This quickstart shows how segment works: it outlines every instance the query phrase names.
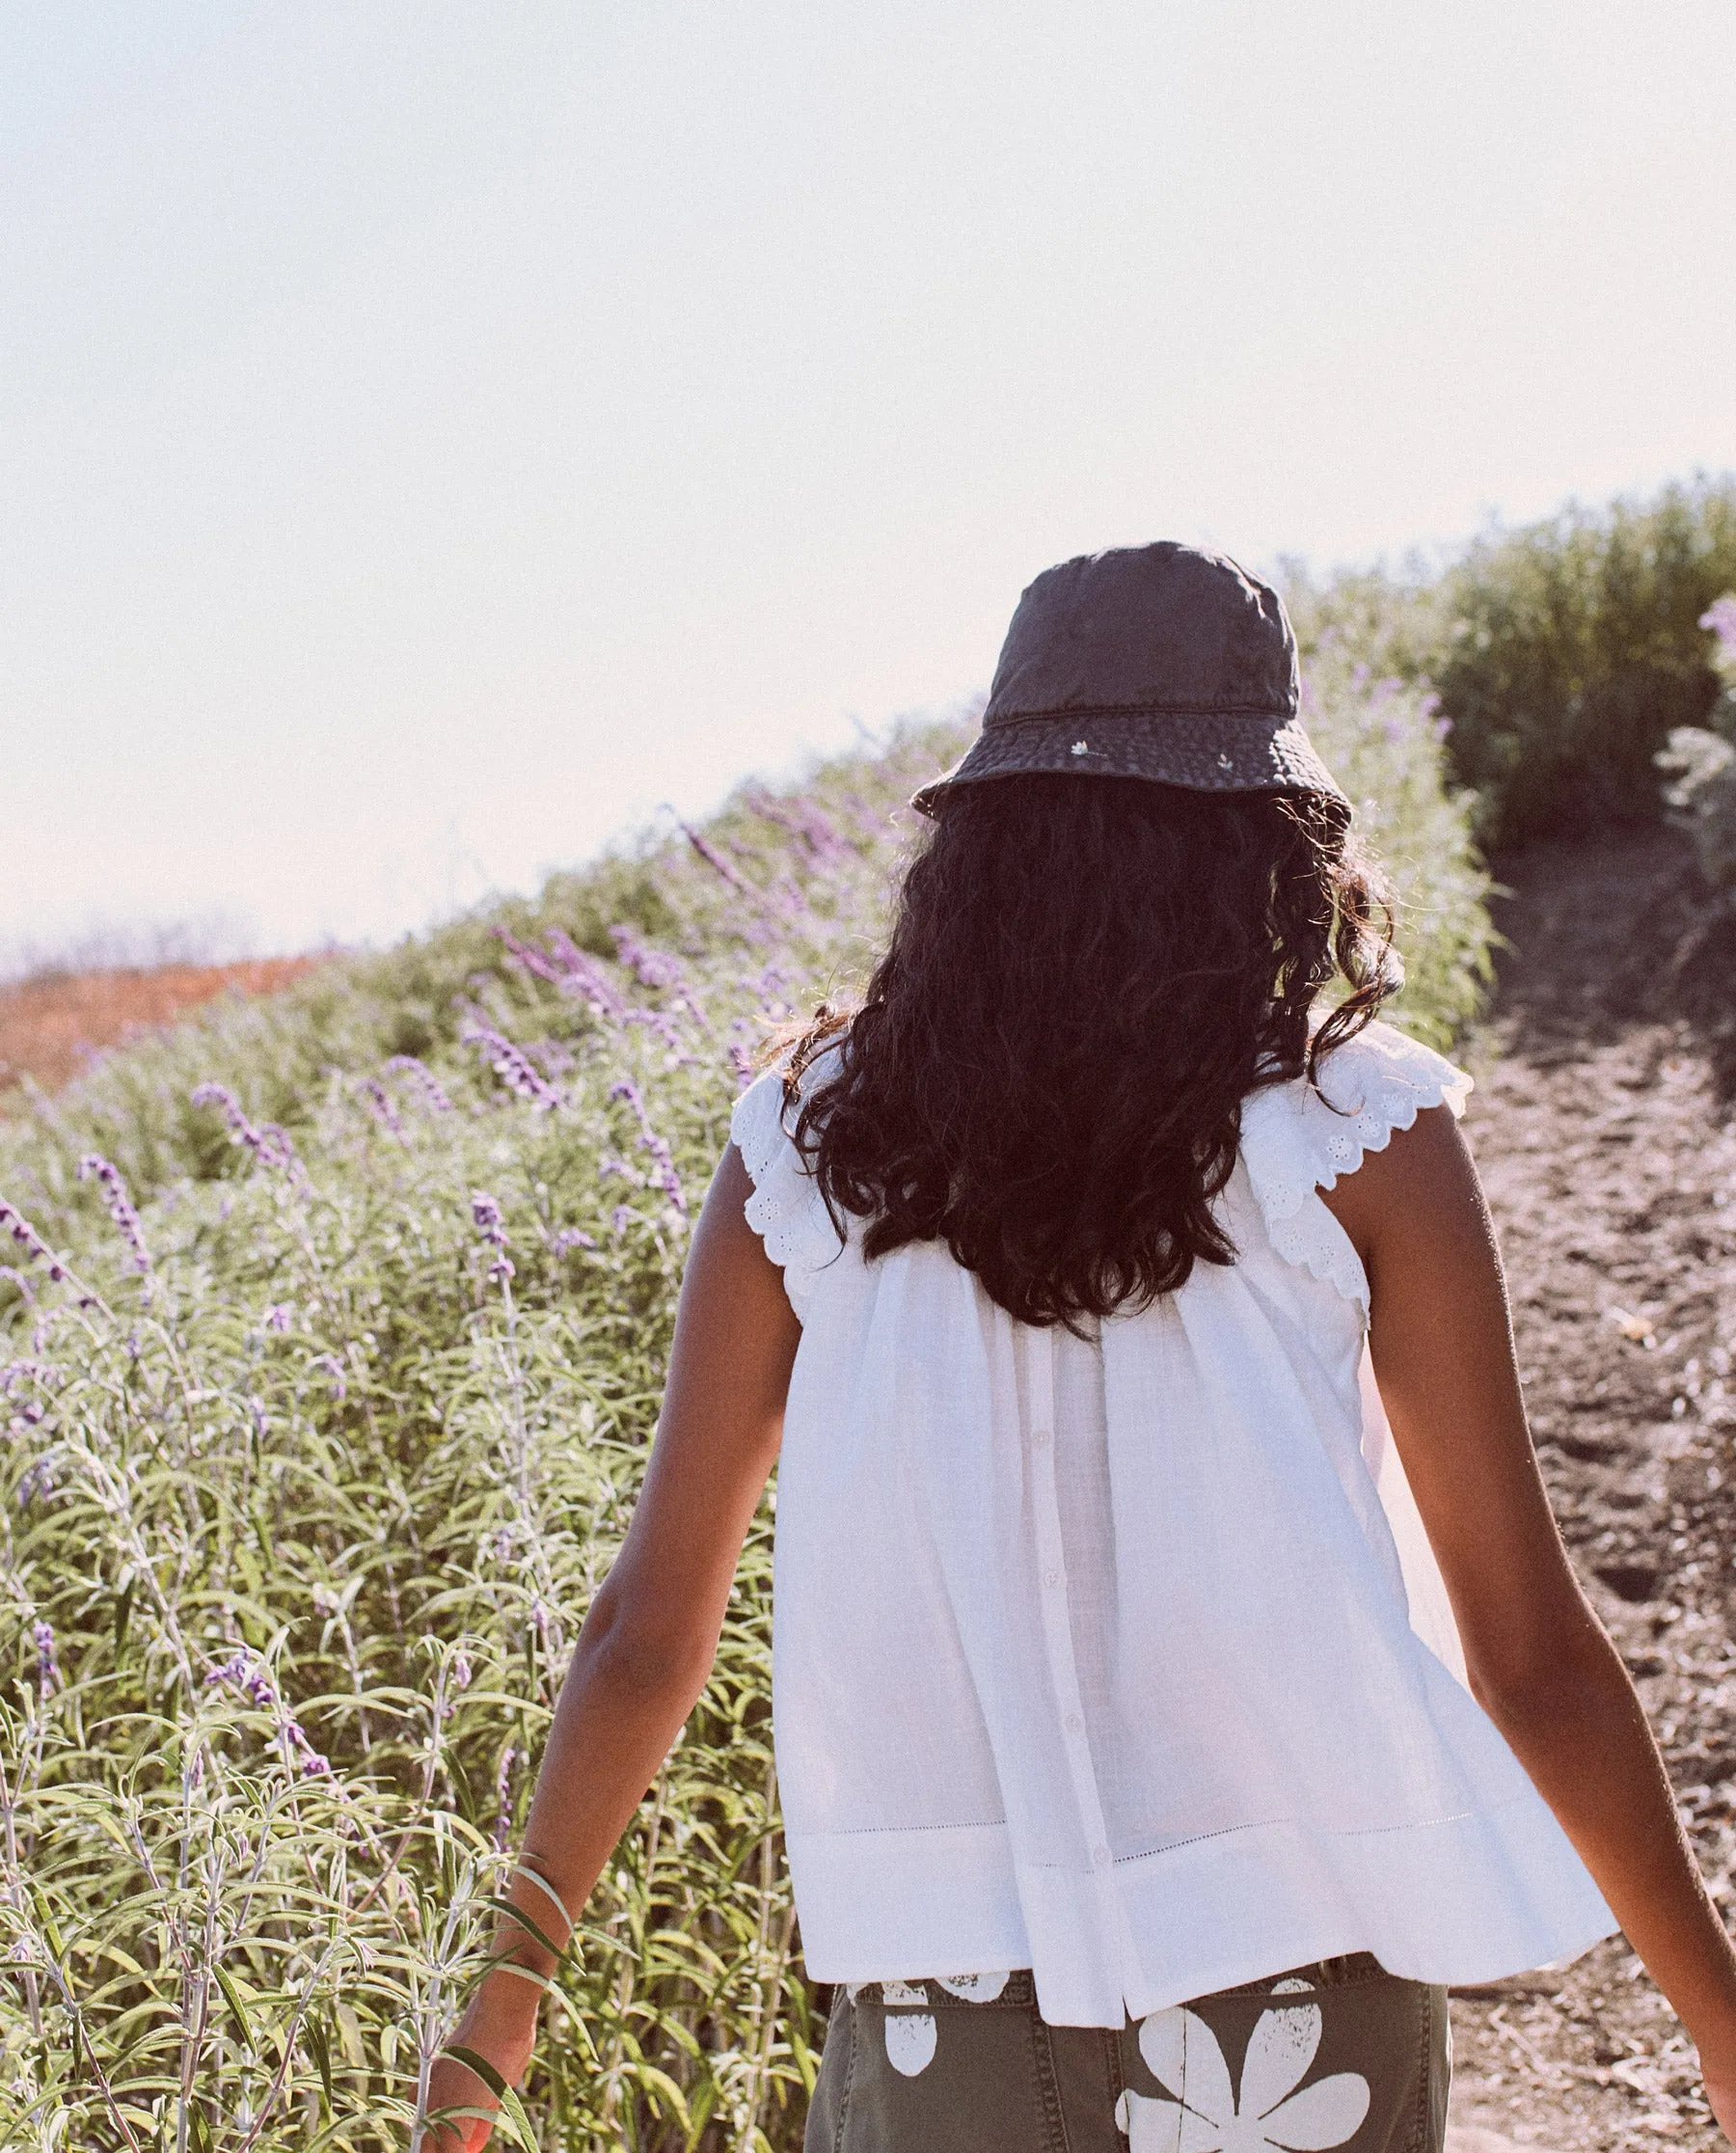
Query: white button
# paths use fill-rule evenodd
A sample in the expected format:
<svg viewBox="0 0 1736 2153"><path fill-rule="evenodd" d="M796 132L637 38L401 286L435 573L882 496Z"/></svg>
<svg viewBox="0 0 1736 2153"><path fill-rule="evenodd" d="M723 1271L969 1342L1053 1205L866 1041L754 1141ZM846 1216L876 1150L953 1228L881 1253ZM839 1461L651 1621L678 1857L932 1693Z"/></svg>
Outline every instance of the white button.
<svg viewBox="0 0 1736 2153"><path fill-rule="evenodd" d="M1070 1733L1076 1734L1082 1731L1083 1724L1081 1716L1077 1712L1068 1713L1065 1723L1066 1729Z"/></svg>
<svg viewBox="0 0 1736 2153"><path fill-rule="evenodd" d="M1109 1853L1106 1846L1099 1844L1092 1849L1092 1858L1094 1865L1099 1867L1107 1865L1109 1860Z"/></svg>
<svg viewBox="0 0 1736 2153"><path fill-rule="evenodd" d="M1045 1571L1044 1577L1044 1586L1052 1589L1059 1587L1061 1580L1061 1572L1057 1569L1052 1568Z"/></svg>
<svg viewBox="0 0 1736 2153"><path fill-rule="evenodd" d="M1033 1446L1040 1449L1047 1445L1050 1440L1050 1431L1046 1429L1039 1429L1033 1431L1032 1438Z"/></svg>

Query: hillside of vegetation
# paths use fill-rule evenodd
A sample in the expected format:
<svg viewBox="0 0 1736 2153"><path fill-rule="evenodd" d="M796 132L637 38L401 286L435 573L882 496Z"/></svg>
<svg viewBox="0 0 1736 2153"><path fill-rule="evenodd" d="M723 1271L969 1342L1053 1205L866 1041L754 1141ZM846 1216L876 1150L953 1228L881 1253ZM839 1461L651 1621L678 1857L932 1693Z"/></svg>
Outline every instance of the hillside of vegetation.
<svg viewBox="0 0 1736 2153"><path fill-rule="evenodd" d="M383 956L328 964L270 1001L223 1005L126 1049L0 1126L0 1420L6 1428L0 1557L13 1656L0 1700L0 2143L45 2148L385 2149L413 2134L429 2063L475 1972L486 1903L521 1817L564 1656L626 1525L651 1433L687 1235L743 1079L772 1027L861 978L912 820L900 804L962 742L934 727L820 769L800 791L746 790L702 831L673 833ZM589 1908L512 2133L545 2149L794 2146L819 2038L781 1864L767 1705L770 1503L753 1529L713 1680ZM1473 1016L1488 964L1486 896L1431 697L1322 648L1310 671L1311 726L1401 885L1408 981L1396 1019L1444 1044Z"/></svg>

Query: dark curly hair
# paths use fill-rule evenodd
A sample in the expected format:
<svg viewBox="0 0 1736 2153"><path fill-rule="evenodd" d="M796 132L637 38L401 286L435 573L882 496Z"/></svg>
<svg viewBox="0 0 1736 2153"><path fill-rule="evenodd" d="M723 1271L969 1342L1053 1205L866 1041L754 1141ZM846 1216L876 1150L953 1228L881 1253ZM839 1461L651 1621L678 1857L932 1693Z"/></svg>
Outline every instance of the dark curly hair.
<svg viewBox="0 0 1736 2153"><path fill-rule="evenodd" d="M947 803L904 880L889 943L854 1014L820 1011L787 1063L786 1096L800 1105L794 1131L833 1216L865 1219L864 1253L870 1260L911 1242L941 1240L999 1305L1025 1323L1070 1325L1174 1292L1199 1261L1227 1266L1237 1254L1215 1207L1238 1154L1241 1102L1258 1086L1316 1073L1321 1055L1364 1027L1396 984L1393 902L1378 871L1352 852L1341 810L1314 795L1198 792L1135 779L1024 774L961 788ZM1336 977L1348 992L1311 1037L1310 1011ZM802 1075L833 1049L805 1089Z"/></svg>

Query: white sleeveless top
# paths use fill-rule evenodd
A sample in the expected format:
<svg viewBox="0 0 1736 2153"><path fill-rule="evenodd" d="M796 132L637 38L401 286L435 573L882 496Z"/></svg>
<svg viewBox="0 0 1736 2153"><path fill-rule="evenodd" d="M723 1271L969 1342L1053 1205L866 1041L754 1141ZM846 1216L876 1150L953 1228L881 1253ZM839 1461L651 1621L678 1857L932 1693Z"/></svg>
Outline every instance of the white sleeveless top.
<svg viewBox="0 0 1736 2153"><path fill-rule="evenodd" d="M1240 1158L1220 1207L1240 1257L1229 1267L1198 1264L1183 1288L1139 1313L1104 1319L1096 1341L1016 1322L937 1242L864 1262L854 1227L843 1245L786 1131L780 1072L765 1074L739 1100L731 1131L756 1188L746 1207L803 1325L790 1386L776 1497L773 1714L789 1858L808 1974L837 1983L1031 1968L1049 2023L1107 2026L1324 1956L1368 1949L1392 1973L1434 1982L1477 1982L1577 1953L1615 1925L1571 1844L1466 1686L1447 1600L1363 1367L1369 1288L1357 1253L1317 1194L1431 1104L1461 1106L1471 1079L1406 1036L1377 1023L1327 1058L1322 1078L1340 1115L1298 1080L1254 1094L1244 1105Z"/></svg>

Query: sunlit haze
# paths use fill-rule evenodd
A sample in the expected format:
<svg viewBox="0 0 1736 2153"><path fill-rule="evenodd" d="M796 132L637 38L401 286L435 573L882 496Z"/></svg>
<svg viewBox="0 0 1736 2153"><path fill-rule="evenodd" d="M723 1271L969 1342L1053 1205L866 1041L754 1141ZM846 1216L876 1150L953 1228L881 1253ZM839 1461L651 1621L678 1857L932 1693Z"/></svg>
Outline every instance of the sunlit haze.
<svg viewBox="0 0 1736 2153"><path fill-rule="evenodd" d="M1254 564L1367 560L1736 463L1736 21L1727 0L1629 6L1116 0L1086 7L879 0L874 7L639 5L38 5L0 21L0 429L5 825L0 955L185 920L260 951L388 937L589 853L668 804L702 811L750 770L775 775L909 710L949 708L984 685L1019 587L1069 553L1159 534L1212 541Z"/></svg>

